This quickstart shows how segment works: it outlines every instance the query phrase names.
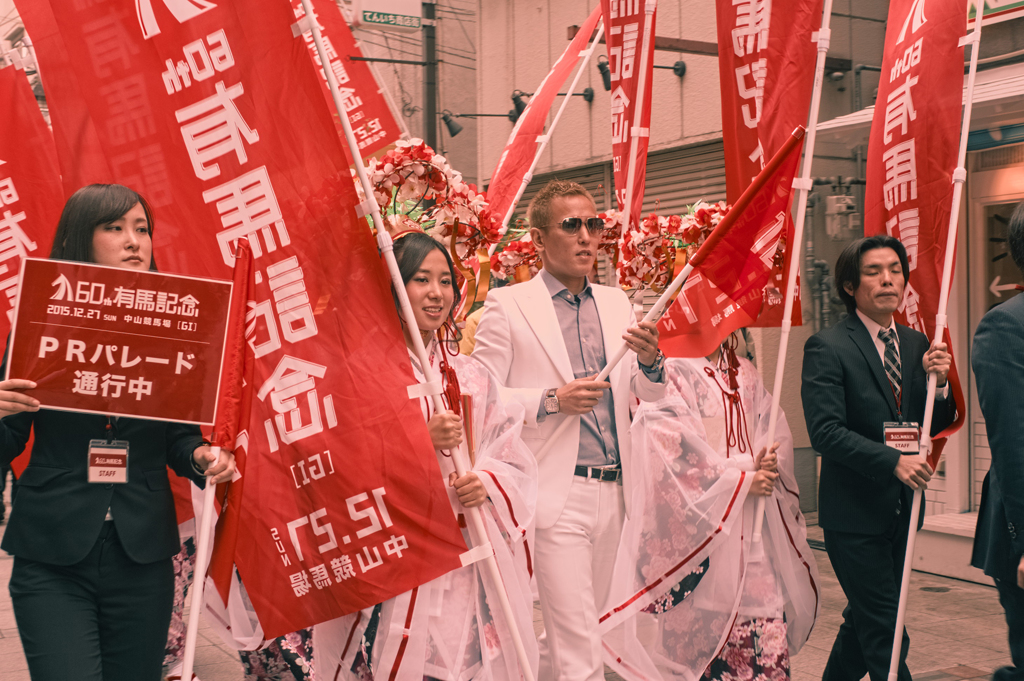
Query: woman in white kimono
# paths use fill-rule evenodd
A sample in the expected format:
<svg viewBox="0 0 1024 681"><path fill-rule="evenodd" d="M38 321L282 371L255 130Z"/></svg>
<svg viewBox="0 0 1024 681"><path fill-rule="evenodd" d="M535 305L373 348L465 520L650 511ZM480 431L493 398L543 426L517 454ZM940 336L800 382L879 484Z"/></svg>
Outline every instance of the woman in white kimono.
<svg viewBox="0 0 1024 681"><path fill-rule="evenodd" d="M792 436L781 412L772 452L766 448L771 398L751 361L735 359L736 337L732 337L707 359L670 359L666 364L667 395L661 402L640 405L631 428L634 450L645 452L638 475L642 486L624 530L615 570L616 591L604 616L606 661L626 679L679 679L780 680L789 678L789 656L798 652L809 636L820 606L817 566L809 548L793 470ZM761 547L750 546L756 499L765 498L766 513Z"/></svg>
<svg viewBox="0 0 1024 681"><path fill-rule="evenodd" d="M459 302L455 265L442 245L421 231L412 231L396 236L394 251L435 376L441 375L447 412L435 413L430 399L420 399L442 471L448 477L450 502L461 527L465 528L464 507L480 507L518 625L536 674L537 654L532 615L530 548L526 528L531 524L536 503L537 469L531 453L519 437L524 418L519 405L502 406L495 384L483 366L468 357L457 356L457 333L453 318ZM313 649L318 676L325 679L421 681L425 678L453 680L515 680L520 678L518 661L495 595L496 587L479 562L459 569L383 603L315 627ZM472 471L458 478L449 452L462 444L464 422L474 432L475 460ZM472 396L472 411L460 416L460 393ZM417 380L425 382L424 371L410 348L409 355ZM412 348L408 327L404 325L408 347ZM468 531L462 529L470 547Z"/></svg>

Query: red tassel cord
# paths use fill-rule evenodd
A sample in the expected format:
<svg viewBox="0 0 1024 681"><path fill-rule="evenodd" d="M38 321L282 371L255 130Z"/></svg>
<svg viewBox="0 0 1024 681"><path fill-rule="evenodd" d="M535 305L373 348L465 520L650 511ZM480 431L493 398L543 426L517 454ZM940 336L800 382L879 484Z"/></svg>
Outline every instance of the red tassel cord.
<svg viewBox="0 0 1024 681"><path fill-rule="evenodd" d="M716 370L705 366L705 373L714 380L721 392L723 403L723 412L726 418L726 457L729 458L733 448L742 453L748 453L753 457L753 449L750 442L745 411L743 407L738 381L739 365L736 353L738 340L735 334L731 334L722 344ZM728 384L723 386L719 378L719 372Z"/></svg>
<svg viewBox="0 0 1024 681"><path fill-rule="evenodd" d="M439 353L439 370L442 386L441 398L445 408L453 412L457 415L462 416L462 395L457 375L454 369L448 361L449 349L453 345L456 350L450 354L454 357L458 352L458 347L454 340L454 325L449 328L450 319L439 331L438 336L437 352ZM427 398L423 398L426 404L428 422L434 413L432 401ZM451 453L446 450L440 450L444 456L450 457ZM433 356L430 359L432 364Z"/></svg>

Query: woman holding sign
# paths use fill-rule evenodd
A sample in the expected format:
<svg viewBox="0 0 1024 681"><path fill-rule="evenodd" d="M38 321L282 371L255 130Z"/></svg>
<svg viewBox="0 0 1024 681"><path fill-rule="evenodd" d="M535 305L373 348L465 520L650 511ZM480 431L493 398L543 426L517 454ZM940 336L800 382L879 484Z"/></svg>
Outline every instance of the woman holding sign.
<svg viewBox="0 0 1024 681"><path fill-rule="evenodd" d="M454 317L460 297L454 264L443 246L422 231L408 231L395 237L394 252L435 377L440 373L447 412L434 413L430 399L420 399L442 472L447 476L452 510L460 519L464 507L485 506L484 519L524 641L536 659L530 588L530 557L525 528L531 523L536 501L537 479L536 463L519 436L523 421L521 407L513 404L508 412L498 397L496 385L482 365L459 355ZM376 606L314 627L314 655L319 677L330 679L391 679L420 681L425 678L492 679L520 679L518 662L503 618L488 606L498 602L491 592L495 587L473 563ZM458 478L448 451L462 445L464 428L471 432L471 451L476 450L473 470ZM413 372L420 383L425 383L425 373L413 351L409 326L403 324ZM462 396L471 397L471 407L461 414ZM402 641L408 629L408 644Z"/></svg>
<svg viewBox="0 0 1024 681"><path fill-rule="evenodd" d="M211 453L197 426L45 409L28 392L37 386L33 381L13 379L0 382L0 462L7 464L22 452L31 433L35 433L31 460L19 481L19 492L1 547L15 556L9 587L20 636L33 680L159 681L174 591L172 557L180 548L167 467L203 486L205 478L219 483L230 479L235 469L231 452ZM156 269L152 251L153 222L148 205L139 194L121 185L91 185L76 192L66 203L57 228L50 258L139 270ZM90 453L98 453L125 461L125 480L117 482L89 483Z"/></svg>

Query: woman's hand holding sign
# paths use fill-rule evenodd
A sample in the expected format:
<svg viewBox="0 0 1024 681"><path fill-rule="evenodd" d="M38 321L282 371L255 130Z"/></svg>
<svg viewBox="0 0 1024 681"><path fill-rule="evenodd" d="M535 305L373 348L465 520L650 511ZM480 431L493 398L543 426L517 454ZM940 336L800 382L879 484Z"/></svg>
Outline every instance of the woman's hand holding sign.
<svg viewBox="0 0 1024 681"><path fill-rule="evenodd" d="M34 412L39 410L40 406L39 401L27 395L22 391L36 388L36 382L22 379L12 379L0 381L0 418L26 411Z"/></svg>

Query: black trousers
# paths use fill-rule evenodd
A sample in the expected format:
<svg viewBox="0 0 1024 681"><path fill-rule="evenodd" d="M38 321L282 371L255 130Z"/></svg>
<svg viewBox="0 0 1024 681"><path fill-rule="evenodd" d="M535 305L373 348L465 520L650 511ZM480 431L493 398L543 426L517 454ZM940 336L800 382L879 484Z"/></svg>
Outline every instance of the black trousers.
<svg viewBox="0 0 1024 681"><path fill-rule="evenodd" d="M67 567L45 564L15 556L9 588L18 629L33 681L160 681L174 593L174 576L171 558L148 564L133 563L124 552L112 522L106 522L94 548L83 561Z"/></svg>
<svg viewBox="0 0 1024 681"><path fill-rule="evenodd" d="M863 535L825 530L824 537L828 556L848 601L843 613L844 618L833 646L822 681L858 681L868 672L872 681L887 681L891 659L900 588L909 528L909 512L894 515L892 524L883 535ZM899 681L911 681L911 675L906 665L909 637L904 627L898 677Z"/></svg>
<svg viewBox="0 0 1024 681"><path fill-rule="evenodd" d="M1000 668L995 671L992 677L994 681L1024 681L1024 589L1019 588L1015 582L1010 582L999 579L995 579L1001 605L1003 606L1009 631L1009 646L1013 665Z"/></svg>

